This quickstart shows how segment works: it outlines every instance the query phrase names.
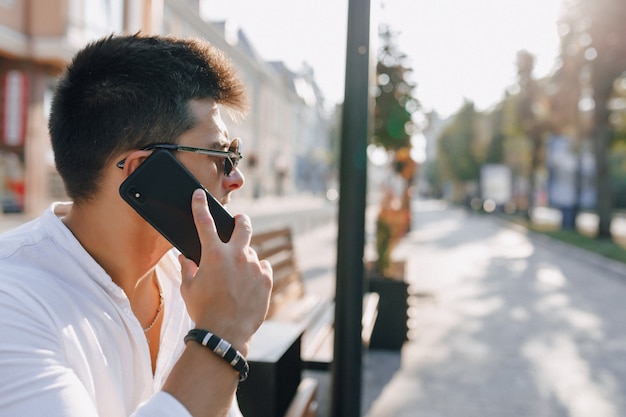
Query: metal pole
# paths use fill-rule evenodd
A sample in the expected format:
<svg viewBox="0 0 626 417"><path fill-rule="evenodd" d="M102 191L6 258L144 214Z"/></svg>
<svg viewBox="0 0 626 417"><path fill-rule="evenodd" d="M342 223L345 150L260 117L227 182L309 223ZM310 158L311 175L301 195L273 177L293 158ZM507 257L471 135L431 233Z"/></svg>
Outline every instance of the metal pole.
<svg viewBox="0 0 626 417"><path fill-rule="evenodd" d="M361 410L362 341L361 335L362 298L364 289L363 266L366 195L366 150L368 134L369 104L370 36L370 0L349 0L345 87L345 92L342 117L340 171L340 194L338 220L334 354L332 371L330 416L335 417L359 417Z"/></svg>

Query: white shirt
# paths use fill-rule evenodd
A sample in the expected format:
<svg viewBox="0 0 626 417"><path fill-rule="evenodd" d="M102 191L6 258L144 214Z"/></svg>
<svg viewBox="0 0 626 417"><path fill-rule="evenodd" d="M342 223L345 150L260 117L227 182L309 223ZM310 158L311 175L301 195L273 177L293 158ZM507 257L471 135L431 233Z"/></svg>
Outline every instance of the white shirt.
<svg viewBox="0 0 626 417"><path fill-rule="evenodd" d="M179 290L181 279L177 254L171 250L157 265L157 276L162 287L165 305L161 334L161 345L153 377L148 344L141 325L132 312L128 298L123 291L85 250L54 212L59 203L52 205L42 216L3 235L0 239L0 416L74 416L78 417L167 416L190 416L186 408L173 397L160 389L184 349L183 337L192 326ZM241 416L235 401L229 416Z"/></svg>

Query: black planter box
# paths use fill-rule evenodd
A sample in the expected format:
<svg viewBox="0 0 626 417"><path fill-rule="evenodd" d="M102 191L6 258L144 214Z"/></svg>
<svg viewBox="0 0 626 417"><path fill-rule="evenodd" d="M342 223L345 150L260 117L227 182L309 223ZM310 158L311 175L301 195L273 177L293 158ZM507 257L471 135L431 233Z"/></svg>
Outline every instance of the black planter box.
<svg viewBox="0 0 626 417"><path fill-rule="evenodd" d="M376 274L368 268L365 269L368 271L367 277L369 291L378 293L380 298L378 308L378 316L371 335L370 344L370 349L378 349L399 350L407 339L408 329L408 283L402 277L386 277Z"/></svg>
<svg viewBox="0 0 626 417"><path fill-rule="evenodd" d="M249 378L240 384L237 394L239 405L243 415L247 417L279 417L283 416L294 396L301 379L302 362L300 356L301 339L302 331L301 327L290 323L281 323L266 321L253 337L248 357L250 368Z"/></svg>

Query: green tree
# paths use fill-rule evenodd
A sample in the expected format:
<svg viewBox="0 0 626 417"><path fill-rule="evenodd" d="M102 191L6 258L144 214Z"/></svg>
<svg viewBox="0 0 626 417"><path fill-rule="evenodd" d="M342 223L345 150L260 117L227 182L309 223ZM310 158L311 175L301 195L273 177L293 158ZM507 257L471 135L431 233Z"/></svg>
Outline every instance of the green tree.
<svg viewBox="0 0 626 417"><path fill-rule="evenodd" d="M416 162L411 159L411 137L417 132L411 116L419 109L419 102L414 96L415 85L407 79L412 70L406 64L407 57L396 46L396 36L386 24L379 27L379 36L381 40L381 47L378 52L377 62L373 132L371 139L372 144L383 147L393 158L393 167L398 176L404 180L404 189L400 198L400 209L390 200L395 199L390 190L385 190L377 223L377 239L378 259L376 264L379 272L383 272L389 264L391 249L402 235L410 229L411 218L410 189L416 168Z"/></svg>
<svg viewBox="0 0 626 417"><path fill-rule="evenodd" d="M540 158L542 145L543 143L542 139L544 127L535 110L540 98L540 88L537 82L534 78L533 73L535 62L535 57L527 51L522 50L517 53L517 67L519 91L517 99L517 108L516 115L519 128L529 142L530 146L530 165L527 176L528 185L526 193L526 200L529 206L525 211L526 216L530 218L530 209L534 204L533 197L535 194L535 177L541 162Z"/></svg>
<svg viewBox="0 0 626 417"><path fill-rule="evenodd" d="M592 114L592 135L596 165L597 212L599 217L598 238L609 238L614 204L610 174L609 151L615 131L611 123L611 100L615 91L614 86L616 81L626 69L626 24L626 4L621 0L569 0L560 26L561 40L561 59L564 67L575 66L580 77L585 74L594 104Z"/></svg>
<svg viewBox="0 0 626 417"><path fill-rule="evenodd" d="M490 123L492 130L491 139L487 151L485 159L485 163L490 163L499 164L504 162L504 143L506 136L504 132L504 116L503 103L500 103L492 112L490 116Z"/></svg>
<svg viewBox="0 0 626 417"><path fill-rule="evenodd" d="M466 102L460 110L455 116L453 120L444 130L438 140L438 158L442 172L442 177L453 181L456 185L461 187L470 182L477 182L479 177L480 161L476 151L477 147L477 136L476 129L478 117L472 102Z"/></svg>
<svg viewBox="0 0 626 417"><path fill-rule="evenodd" d="M626 71L618 79L615 83L615 96L614 101L615 105L611 117L611 122L615 129L614 140L620 144L622 150L626 144Z"/></svg>
<svg viewBox="0 0 626 417"><path fill-rule="evenodd" d="M379 34L382 44L377 56L377 65L375 97L374 124L372 143L381 146L390 151L396 151L402 148L411 148L410 140L416 129L412 120L412 114L419 109L419 102L414 96L415 85L406 78L413 71L405 63L407 56L399 51L395 42L395 35L388 26L383 25L379 29Z"/></svg>

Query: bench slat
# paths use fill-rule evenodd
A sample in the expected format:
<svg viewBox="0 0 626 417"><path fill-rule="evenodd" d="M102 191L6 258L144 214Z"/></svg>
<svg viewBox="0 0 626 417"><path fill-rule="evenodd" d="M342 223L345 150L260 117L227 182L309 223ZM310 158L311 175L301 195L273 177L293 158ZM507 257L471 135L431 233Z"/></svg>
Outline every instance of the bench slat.
<svg viewBox="0 0 626 417"><path fill-rule="evenodd" d="M285 417L315 417L317 414L318 404L316 398L318 383L314 378L304 378L299 385L295 396L286 412Z"/></svg>
<svg viewBox="0 0 626 417"><path fill-rule="evenodd" d="M281 229L262 232L253 235L251 239L251 246L257 253L259 259L266 259L271 263L274 274L274 281L270 303L270 307L267 318L270 319L285 305L302 297L305 292L304 284L301 275L299 271L290 228L281 228Z"/></svg>

